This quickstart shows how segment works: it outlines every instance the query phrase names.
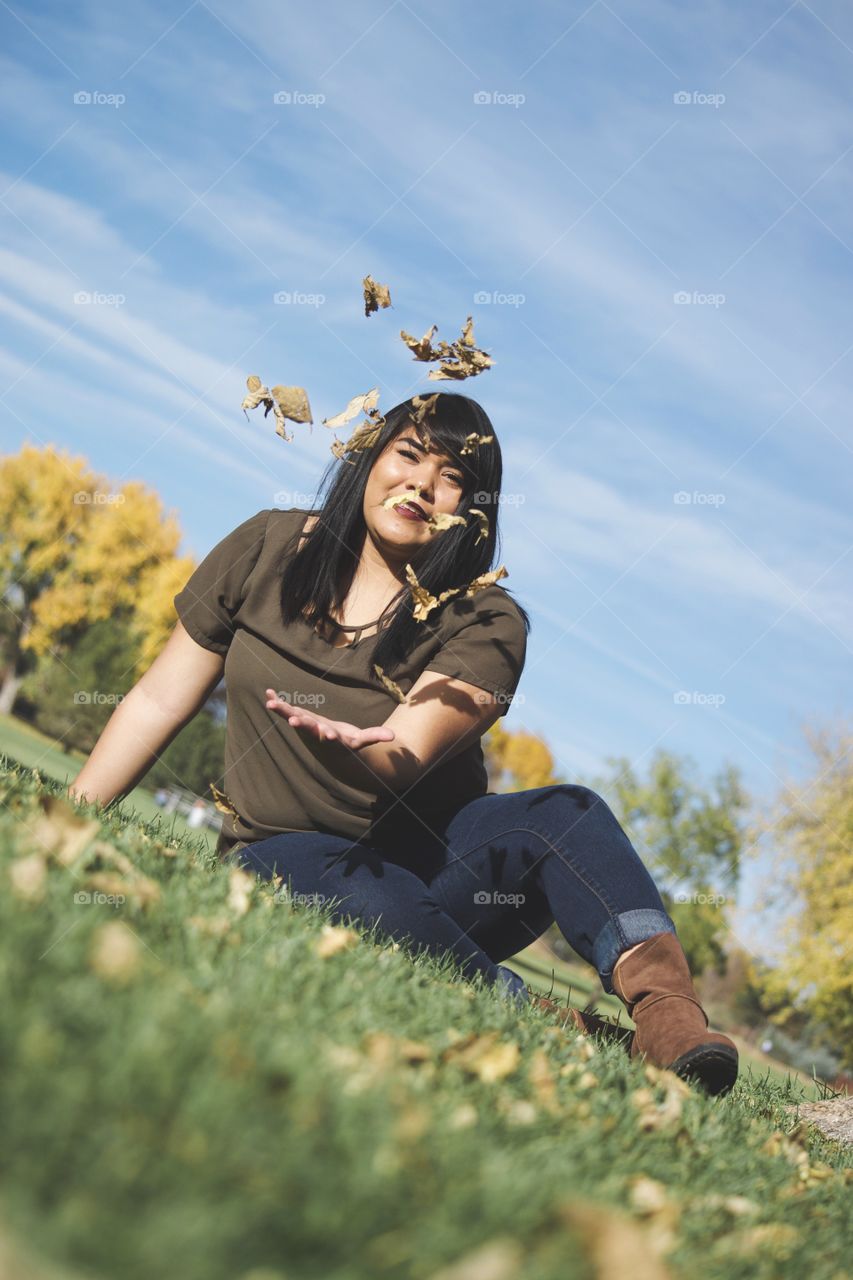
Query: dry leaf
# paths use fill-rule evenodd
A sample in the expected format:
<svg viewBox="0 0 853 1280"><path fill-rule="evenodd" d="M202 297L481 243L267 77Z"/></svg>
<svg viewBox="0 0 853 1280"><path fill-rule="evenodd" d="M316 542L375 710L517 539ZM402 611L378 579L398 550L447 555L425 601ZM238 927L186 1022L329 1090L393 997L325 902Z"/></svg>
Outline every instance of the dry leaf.
<svg viewBox="0 0 853 1280"><path fill-rule="evenodd" d="M224 792L218 789L211 781L209 785L216 809L234 818L239 818L239 815L232 803Z"/></svg>
<svg viewBox="0 0 853 1280"><path fill-rule="evenodd" d="M455 1108L451 1114L448 1123L450 1128L455 1129L461 1129L468 1128L476 1124L478 1120L478 1114L476 1109L471 1103L465 1103Z"/></svg>
<svg viewBox="0 0 853 1280"><path fill-rule="evenodd" d="M650 1246L650 1241L645 1229L624 1213L585 1200L573 1200L558 1206L558 1213L562 1220L576 1232L583 1244L586 1256L594 1266L596 1280L622 1280L627 1275L632 1280L671 1280L671 1273Z"/></svg>
<svg viewBox="0 0 853 1280"><path fill-rule="evenodd" d="M232 929L232 920L224 915L209 917L195 915L187 918L187 922L200 932L208 936L222 937Z"/></svg>
<svg viewBox="0 0 853 1280"><path fill-rule="evenodd" d="M552 1114L560 1112L555 1077L551 1062L544 1050L540 1047L535 1050L529 1058L528 1075L538 1101L543 1108Z"/></svg>
<svg viewBox="0 0 853 1280"><path fill-rule="evenodd" d="M475 547L481 541L487 539L489 532L489 521L485 512L475 508L469 508L469 513L473 515L479 522L479 527L477 536L475 540Z"/></svg>
<svg viewBox="0 0 853 1280"><path fill-rule="evenodd" d="M373 664L373 668L385 688L402 704L407 704L407 696L396 682L385 674L382 668L376 664Z"/></svg>
<svg viewBox="0 0 853 1280"><path fill-rule="evenodd" d="M365 316L369 317L372 312L377 311L380 307L385 308L392 306L388 286L377 283L368 273L363 279L363 287L365 307Z"/></svg>
<svg viewBox="0 0 853 1280"><path fill-rule="evenodd" d="M356 945L360 941L359 934L349 928L331 925L325 925L314 947L315 954L322 958L327 958Z"/></svg>
<svg viewBox="0 0 853 1280"><path fill-rule="evenodd" d="M494 441L494 435L480 436L477 432L472 432L466 438L465 443L460 451L460 455L465 456L473 453L475 448L480 445L490 443Z"/></svg>
<svg viewBox="0 0 853 1280"><path fill-rule="evenodd" d="M290 419L295 422L312 424L313 420L306 392L300 387L278 385L269 390L257 375L252 375L247 378L248 393L240 405L244 412L264 403L266 418L272 410L276 419L276 432L286 441L291 441L295 437L286 433L285 420Z"/></svg>
<svg viewBox="0 0 853 1280"><path fill-rule="evenodd" d="M255 884L255 877L247 872L239 868L232 868L229 872L229 886L226 906L237 916L243 916L249 909L252 894Z"/></svg>
<svg viewBox="0 0 853 1280"><path fill-rule="evenodd" d="M464 588L453 588L442 593L439 597L435 597L419 584L415 572L410 563L405 566L406 575L411 589L414 602L413 616L416 620L421 621L425 620L433 609L448 599L459 594Z"/></svg>
<svg viewBox="0 0 853 1280"><path fill-rule="evenodd" d="M93 970L98 976L115 985L122 985L131 979L139 968L141 957L140 943L130 929L121 922L111 922L102 926L96 931L90 955L90 963Z"/></svg>
<svg viewBox="0 0 853 1280"><path fill-rule="evenodd" d="M510 1236L501 1236L477 1247L448 1265L430 1273L428 1280L514 1280L520 1273L525 1252L519 1242Z"/></svg>
<svg viewBox="0 0 853 1280"><path fill-rule="evenodd" d="M520 1060L519 1046L514 1041L499 1041L499 1032L491 1031L481 1035L473 1033L447 1048L441 1055L443 1061L453 1063L486 1083L491 1083L515 1071Z"/></svg>
<svg viewBox="0 0 853 1280"><path fill-rule="evenodd" d="M41 902L44 897L47 872L47 862L42 854L34 853L28 856L15 858L9 869L9 875L14 895L21 899L30 902Z"/></svg>
<svg viewBox="0 0 853 1280"><path fill-rule="evenodd" d="M379 391L375 386L370 392L354 396L348 403L345 409L334 417L322 419L323 425L332 428L342 427L359 413L375 409L378 403Z"/></svg>
<svg viewBox="0 0 853 1280"><path fill-rule="evenodd" d="M114 872L104 871L91 873L86 876L84 882L89 887L107 895L129 900L144 907L160 900L160 889L156 882L136 871L131 875L126 877Z"/></svg>
<svg viewBox="0 0 853 1280"><path fill-rule="evenodd" d="M680 1205L669 1199L666 1186L660 1182L643 1175L637 1175L630 1180L629 1189L629 1201L633 1209L648 1220L647 1224L650 1242L657 1253L662 1254L669 1252L675 1245L677 1238L677 1228L681 1211Z"/></svg>
<svg viewBox="0 0 853 1280"><path fill-rule="evenodd" d="M41 793L38 797L38 805L42 810L24 830L28 842L32 839L53 861L64 867L70 867L94 837L100 834L101 827L98 820L85 818L76 811L71 802L63 797Z"/></svg>
<svg viewBox="0 0 853 1280"><path fill-rule="evenodd" d="M438 326L434 323L424 336L418 340L404 330L399 331L401 338L413 353L415 360L428 361L442 358L443 352L439 350L433 350L431 343L432 337ZM446 348L446 344L442 343L441 346Z"/></svg>
<svg viewBox="0 0 853 1280"><path fill-rule="evenodd" d="M433 513L427 521L430 534L436 533L457 525L465 526L467 524L466 517L440 512L438 513Z"/></svg>

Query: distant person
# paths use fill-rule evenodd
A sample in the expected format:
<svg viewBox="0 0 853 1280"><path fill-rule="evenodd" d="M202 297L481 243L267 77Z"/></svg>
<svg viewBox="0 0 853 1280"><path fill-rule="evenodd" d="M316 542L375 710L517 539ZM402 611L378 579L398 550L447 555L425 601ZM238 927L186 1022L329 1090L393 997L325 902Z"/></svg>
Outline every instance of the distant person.
<svg viewBox="0 0 853 1280"><path fill-rule="evenodd" d="M189 811L187 818L187 823L190 828L198 828L204 824L206 815L206 804L201 798L197 798L194 802Z"/></svg>

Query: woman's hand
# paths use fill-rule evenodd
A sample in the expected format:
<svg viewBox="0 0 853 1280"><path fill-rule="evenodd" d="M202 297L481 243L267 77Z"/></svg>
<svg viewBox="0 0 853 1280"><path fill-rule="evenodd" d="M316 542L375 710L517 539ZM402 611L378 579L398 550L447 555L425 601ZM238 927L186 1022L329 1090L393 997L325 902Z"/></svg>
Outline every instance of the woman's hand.
<svg viewBox="0 0 853 1280"><path fill-rule="evenodd" d="M383 726L362 729L346 722L332 720L307 710L299 708L280 698L273 689L266 689L266 708L284 717L291 726L304 729L314 737L322 741L337 741L349 748L355 750L376 742L392 741L395 737L394 731Z"/></svg>

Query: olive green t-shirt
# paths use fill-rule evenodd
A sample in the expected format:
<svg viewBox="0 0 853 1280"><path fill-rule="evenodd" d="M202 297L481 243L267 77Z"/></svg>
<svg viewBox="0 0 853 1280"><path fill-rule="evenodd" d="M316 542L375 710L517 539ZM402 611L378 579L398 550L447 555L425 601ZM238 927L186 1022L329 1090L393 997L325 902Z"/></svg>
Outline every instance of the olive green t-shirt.
<svg viewBox="0 0 853 1280"><path fill-rule="evenodd" d="M488 782L480 740L450 759L434 765L399 800L380 787L370 792L344 783L329 767L329 749L341 745L318 740L265 706L268 686L299 707L364 728L382 725L399 704L372 670L372 654L379 638L378 631L340 648L319 635L306 619L284 625L279 610L282 555L293 556L310 509L263 509L230 532L206 556L173 601L182 625L198 644L225 657L227 723L223 790L238 816L225 815L217 848L221 856L242 845L288 831L335 833L354 839L368 838L391 805L394 818L434 831L469 801L487 793ZM526 632L522 614L504 589L495 583L466 598L452 598L421 623L422 635L404 662L390 673L405 694L425 669L460 679L501 696L501 716L508 710L526 659Z"/></svg>

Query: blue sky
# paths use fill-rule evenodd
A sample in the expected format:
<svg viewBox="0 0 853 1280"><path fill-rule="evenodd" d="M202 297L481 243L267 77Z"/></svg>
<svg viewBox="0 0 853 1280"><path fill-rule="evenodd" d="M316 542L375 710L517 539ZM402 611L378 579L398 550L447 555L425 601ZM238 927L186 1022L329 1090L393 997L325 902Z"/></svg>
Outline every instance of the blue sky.
<svg viewBox="0 0 853 1280"><path fill-rule="evenodd" d="M66 447L116 484L143 479L180 518L196 557L262 507L309 505L331 453L322 419L377 384L384 409L420 389L458 390L482 402L500 437L505 466L501 556L511 589L533 616L526 670L506 727L541 733L566 778L585 782L625 755L642 774L657 746L690 756L703 779L731 761L760 801L813 767L801 726L849 715L853 564L850 509L853 229L851 225L853 14L841 1L626 5L622 0L429 8L406 3L195 4L2 5L0 91L6 128L0 177L0 377L4 450L29 442ZM468 314L495 367L463 384L430 382L399 339L399 329L454 339ZM248 423L239 408L248 373L308 389L315 427L288 424L289 444L257 412ZM751 928L773 852L763 841L746 871L744 903ZM360 282L366 272L390 286L394 308L364 318Z"/></svg>

